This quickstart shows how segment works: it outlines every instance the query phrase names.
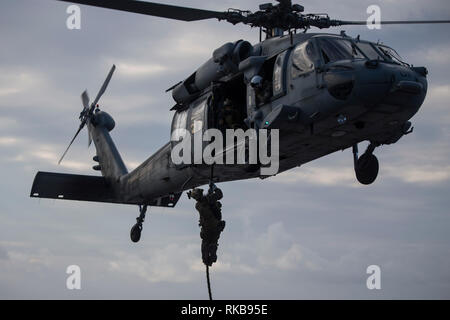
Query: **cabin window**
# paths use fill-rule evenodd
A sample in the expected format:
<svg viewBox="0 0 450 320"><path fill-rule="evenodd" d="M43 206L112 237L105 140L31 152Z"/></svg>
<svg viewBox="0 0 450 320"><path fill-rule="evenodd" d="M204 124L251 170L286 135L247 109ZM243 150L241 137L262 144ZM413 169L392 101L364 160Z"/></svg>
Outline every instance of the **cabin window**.
<svg viewBox="0 0 450 320"><path fill-rule="evenodd" d="M273 96L275 97L281 95L285 92L284 75L283 70L286 54L286 52L282 52L284 53L279 54L275 61L273 75Z"/></svg>
<svg viewBox="0 0 450 320"><path fill-rule="evenodd" d="M204 109L205 109L206 100L205 100L198 105L192 109L191 118L191 134L194 134L199 131L203 130Z"/></svg>
<svg viewBox="0 0 450 320"><path fill-rule="evenodd" d="M184 136L186 128L187 120L187 110L183 111L180 111L176 112L172 123L172 135L171 140L174 141L178 141Z"/></svg>
<svg viewBox="0 0 450 320"><path fill-rule="evenodd" d="M292 63L291 74L292 78L296 78L300 76L313 70L314 68L314 63L315 57L314 50L313 46L311 42L306 42L298 45L294 50L292 56Z"/></svg>
<svg viewBox="0 0 450 320"><path fill-rule="evenodd" d="M332 62L343 60L361 59L365 59L365 57L357 47L354 43L347 39L327 37L318 38L318 41L325 64Z"/></svg>

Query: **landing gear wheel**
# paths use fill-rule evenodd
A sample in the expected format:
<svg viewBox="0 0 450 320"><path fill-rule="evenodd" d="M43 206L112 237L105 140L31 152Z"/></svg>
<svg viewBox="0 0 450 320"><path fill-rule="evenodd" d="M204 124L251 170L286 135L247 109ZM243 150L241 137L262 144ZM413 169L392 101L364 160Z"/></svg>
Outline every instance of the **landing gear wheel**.
<svg viewBox="0 0 450 320"><path fill-rule="evenodd" d="M140 241L142 229L142 224L136 223L132 228L130 232L130 237L132 242L136 243Z"/></svg>
<svg viewBox="0 0 450 320"><path fill-rule="evenodd" d="M141 238L141 234L143 227L143 223L145 219L145 215L147 210L147 205L141 205L143 206L139 206L140 215L136 219L137 223L131 228L130 235L131 241L135 243L139 242L140 238Z"/></svg>
<svg viewBox="0 0 450 320"><path fill-rule="evenodd" d="M372 184L376 179L378 175L379 169L379 163L377 157L374 155L365 153L358 159L355 167L355 171L357 179L361 184L368 185Z"/></svg>

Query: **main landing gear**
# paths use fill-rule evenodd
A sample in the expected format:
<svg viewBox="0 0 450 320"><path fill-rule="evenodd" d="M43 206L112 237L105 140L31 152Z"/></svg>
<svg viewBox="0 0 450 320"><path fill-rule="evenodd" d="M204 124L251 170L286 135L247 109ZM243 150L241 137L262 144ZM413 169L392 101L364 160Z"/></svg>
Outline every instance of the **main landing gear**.
<svg viewBox="0 0 450 320"><path fill-rule="evenodd" d="M364 154L358 158L358 146L356 143L353 147L354 167L357 179L361 184L368 185L372 184L376 179L378 175L379 169L379 163L377 157L373 153L375 149L378 145L372 142L371 142L368 147Z"/></svg>
<svg viewBox="0 0 450 320"><path fill-rule="evenodd" d="M140 213L139 217L136 218L137 222L132 228L130 232L130 237L132 241L132 242L136 243L140 240L143 227L143 223L145 219L145 215L147 210L147 205L140 205L139 207Z"/></svg>

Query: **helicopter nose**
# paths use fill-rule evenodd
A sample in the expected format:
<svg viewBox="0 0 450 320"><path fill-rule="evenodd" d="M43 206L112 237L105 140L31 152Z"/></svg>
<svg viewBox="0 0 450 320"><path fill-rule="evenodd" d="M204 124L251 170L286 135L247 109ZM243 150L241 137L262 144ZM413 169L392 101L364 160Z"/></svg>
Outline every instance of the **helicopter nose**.
<svg viewBox="0 0 450 320"><path fill-rule="evenodd" d="M340 66L329 68L324 75L324 81L329 92L335 99L340 100L346 100L351 94L354 88L356 75L353 68Z"/></svg>
<svg viewBox="0 0 450 320"><path fill-rule="evenodd" d="M387 68L376 61L366 61L368 62L356 64L356 82L354 96L361 102L366 105L374 105L380 103L381 101L389 92L393 83L391 73Z"/></svg>
<svg viewBox="0 0 450 320"><path fill-rule="evenodd" d="M367 106L382 104L394 105L400 107L413 107L418 109L423 102L427 89L427 85L425 68L414 68L393 64L382 63L373 60L364 62L364 68L357 68L354 93L356 97Z"/></svg>
<svg viewBox="0 0 450 320"><path fill-rule="evenodd" d="M399 110L411 117L420 109L425 99L427 91L428 85L426 77L426 68L410 68L399 66L392 76L392 83L389 92L383 102L383 104L389 105L393 108L398 107Z"/></svg>
<svg viewBox="0 0 450 320"><path fill-rule="evenodd" d="M326 87L329 93L334 99L338 100L347 105L357 105L361 106L367 110L377 108L388 114L398 113L399 112L407 118L412 117L419 109L423 103L427 90L427 82L426 78L427 72L425 68L416 68L375 60L357 60L353 61L342 61L330 64L323 71L323 79Z"/></svg>
<svg viewBox="0 0 450 320"><path fill-rule="evenodd" d="M351 98L356 99L358 102L369 105L378 103L389 91L393 81L390 72L376 61L360 61L341 61L328 66L324 74L324 81L331 96L338 100L343 100L347 101Z"/></svg>

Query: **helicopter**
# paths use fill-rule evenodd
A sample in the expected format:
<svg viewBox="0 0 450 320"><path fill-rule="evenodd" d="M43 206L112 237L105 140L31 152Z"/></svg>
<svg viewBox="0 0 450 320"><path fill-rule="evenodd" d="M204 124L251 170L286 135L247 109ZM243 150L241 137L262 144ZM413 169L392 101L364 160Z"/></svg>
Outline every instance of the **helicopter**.
<svg viewBox="0 0 450 320"><path fill-rule="evenodd" d="M208 19L244 24L260 29L260 42L254 45L242 39L227 43L213 51L212 57L190 75L170 88L175 104L170 110L174 112L171 128L172 138L133 171L128 171L110 135L115 126L113 117L100 109L98 102L105 92L116 67L112 67L95 99L91 103L86 90L81 95L83 108L79 117L80 125L59 162L61 162L82 129L88 127L89 145L94 142L96 153L94 170L101 172L101 176L37 172L32 187L30 197L138 205L140 214L130 233L132 242L139 242L147 206L175 207L184 191L208 184L256 178L268 178L262 172L264 165L260 163L226 164L208 164L201 161L193 164L177 164L172 161L171 152L180 142L176 133L182 131L192 134L213 129L223 132L227 130L264 130L279 132L279 165L278 174L341 150L352 149L354 170L357 180L364 185L371 185L378 177L379 163L374 151L382 145L392 145L413 131L411 119L420 109L427 94L427 68L411 66L392 48L383 44L350 37L344 31L339 34L306 32L312 27L323 29L348 25L366 25L367 21L347 21L331 19L327 14L305 14L303 6L285 0L260 5L256 12L233 9L221 12L140 1L121 1L107 2L94 0L60 1L69 2L189 22ZM381 24L411 24L450 23L449 19L432 21L380 21ZM228 147L234 150L247 143L244 136L243 141L234 141ZM366 141L370 142L364 153L359 155L358 144Z"/></svg>

